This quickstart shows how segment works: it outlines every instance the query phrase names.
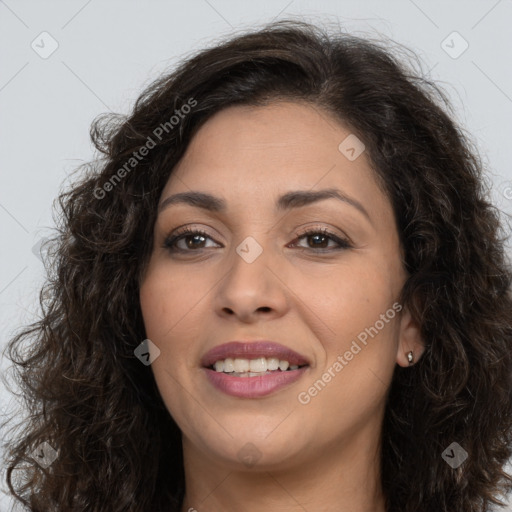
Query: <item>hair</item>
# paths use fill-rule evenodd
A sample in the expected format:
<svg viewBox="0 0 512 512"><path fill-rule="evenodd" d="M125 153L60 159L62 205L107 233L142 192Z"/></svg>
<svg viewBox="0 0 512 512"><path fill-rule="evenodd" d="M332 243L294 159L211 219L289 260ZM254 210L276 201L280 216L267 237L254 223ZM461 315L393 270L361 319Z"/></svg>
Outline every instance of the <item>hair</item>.
<svg viewBox="0 0 512 512"><path fill-rule="evenodd" d="M266 106L276 101L302 102L329 113L365 143L366 155L377 180L393 206L407 277L399 299L419 324L426 349L418 363L408 368L396 366L388 393L383 424L380 470L388 512L484 512L512 490L512 478L504 469L512 454L512 275L499 211L491 203L483 179L483 166L470 138L449 115L450 104L440 87L416 72L385 43L340 32L332 33L304 22L284 20L222 40L180 62L174 71L160 76L139 96L129 116L106 114L94 119L90 133L98 154L94 161L79 168L81 178L58 196L60 211L47 259L47 279L40 293L41 319L18 332L8 343L8 353L30 414L8 447L7 481L11 494L32 511L179 511L185 491L181 433L159 395L150 367L140 363L133 351L146 338L139 300L139 285L151 253L158 199L172 171L198 129L217 112L232 105ZM40 467L30 455L44 441L59 453L49 468ZM453 469L441 455L455 441L469 454L464 463Z"/></svg>

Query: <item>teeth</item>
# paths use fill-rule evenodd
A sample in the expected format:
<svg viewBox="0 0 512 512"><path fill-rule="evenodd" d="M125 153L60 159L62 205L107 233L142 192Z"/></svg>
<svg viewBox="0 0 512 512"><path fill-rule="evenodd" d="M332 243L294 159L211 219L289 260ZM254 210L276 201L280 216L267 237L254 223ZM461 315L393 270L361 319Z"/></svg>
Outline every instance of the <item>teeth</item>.
<svg viewBox="0 0 512 512"><path fill-rule="evenodd" d="M267 370L267 363L266 359L262 357L263 358L253 359L255 360L250 360L249 364L249 368L250 372L266 372Z"/></svg>
<svg viewBox="0 0 512 512"><path fill-rule="evenodd" d="M234 360L234 371L240 373L249 371L249 360L247 359L238 359L238 358Z"/></svg>
<svg viewBox="0 0 512 512"><path fill-rule="evenodd" d="M260 377L262 376L271 374L273 372L267 371L265 372L246 372L240 373L234 372L230 373L231 376L247 378L245 377Z"/></svg>
<svg viewBox="0 0 512 512"><path fill-rule="evenodd" d="M272 371L274 371L278 369L279 367L279 359L277 358L268 358L267 361L267 370Z"/></svg>
<svg viewBox="0 0 512 512"><path fill-rule="evenodd" d="M241 377L246 377L259 376L278 369L282 371L295 370L300 367L297 365L290 365L288 361L279 359L274 357L268 358L261 357L256 359L232 358L228 358L216 361L213 366L216 372L234 373Z"/></svg>

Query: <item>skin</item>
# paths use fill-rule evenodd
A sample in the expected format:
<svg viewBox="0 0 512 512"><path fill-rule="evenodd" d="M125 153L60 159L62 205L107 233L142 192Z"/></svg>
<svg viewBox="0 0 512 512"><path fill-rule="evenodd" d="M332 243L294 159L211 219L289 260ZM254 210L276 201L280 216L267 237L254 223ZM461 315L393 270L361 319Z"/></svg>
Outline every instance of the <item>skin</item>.
<svg viewBox="0 0 512 512"><path fill-rule="evenodd" d="M380 512L385 510L379 471L380 436L386 396L396 365L408 366L407 353L412 349L416 362L424 351L418 328L405 308L386 324L349 362L338 373L332 370L333 363L349 349L356 336L374 324L396 303L407 275L402 267L399 239L390 201L379 187L365 153L351 162L337 147L352 132L320 108L297 102L276 102L264 107L234 106L217 113L200 128L166 184L159 203L172 194L194 190L209 193L227 201L226 212L212 212L186 204L172 204L160 212L154 228L155 245L140 288L140 299L147 336L161 350L151 367L164 402L183 433L186 494L182 511L321 511ZM214 388L206 378L199 359L210 349L230 340L275 340L307 357L312 363L300 380L266 397L252 399L229 396ZM334 187L362 204L369 217L347 202L329 199L281 212L275 211L276 198L291 190L317 190ZM183 225L207 231L209 238L182 239L177 246L187 253L172 253L163 245L167 236ZM235 251L248 235L254 238L264 251L250 264ZM298 393L306 391L330 368L335 377L305 405L298 401ZM336 250L335 240L300 235L308 229L327 229L342 239L348 237L353 247ZM249 467L241 458L249 449L247 443L253 443L257 461Z"/></svg>

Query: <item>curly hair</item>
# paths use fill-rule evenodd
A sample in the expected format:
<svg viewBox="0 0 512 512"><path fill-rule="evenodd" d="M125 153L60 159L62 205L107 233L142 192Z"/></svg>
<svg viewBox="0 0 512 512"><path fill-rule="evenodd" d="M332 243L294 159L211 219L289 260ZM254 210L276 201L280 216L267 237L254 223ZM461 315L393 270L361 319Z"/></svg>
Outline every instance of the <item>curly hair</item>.
<svg viewBox="0 0 512 512"><path fill-rule="evenodd" d="M487 512L512 490L512 478L504 469L512 454L512 273L505 249L506 233L482 179L483 166L469 135L455 123L445 93L385 43L286 19L224 40L183 60L174 71L159 77L141 94L129 116L106 114L94 119L90 134L99 153L93 162L79 168L80 178L57 198L60 210L47 264L47 281L40 294L41 319L18 332L8 344L8 353L30 415L7 447L7 482L11 493L32 511L179 511L185 491L181 433L159 395L150 367L141 364L133 350L146 338L139 300L139 284L151 252L158 199L170 174L199 128L218 111L233 105L263 106L279 100L302 101L330 113L363 141L374 174L392 205L399 232L407 278L399 298L420 325L426 348L421 360L409 369L396 366L387 399L382 431L381 476L388 512ZM440 455L455 441L469 453L466 461L454 470ZM47 469L37 464L30 453L44 441L59 453Z"/></svg>

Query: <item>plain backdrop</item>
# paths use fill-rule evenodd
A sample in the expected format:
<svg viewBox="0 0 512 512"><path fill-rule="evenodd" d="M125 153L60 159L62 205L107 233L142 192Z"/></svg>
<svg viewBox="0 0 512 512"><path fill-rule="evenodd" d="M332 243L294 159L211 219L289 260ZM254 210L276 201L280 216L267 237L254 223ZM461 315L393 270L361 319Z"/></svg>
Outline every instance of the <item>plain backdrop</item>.
<svg viewBox="0 0 512 512"><path fill-rule="evenodd" d="M201 48L212 45L220 37L254 28L272 20L291 17L322 24L340 25L342 29L361 36L390 38L414 50L421 58L425 73L440 84L452 101L458 120L472 136L485 162L496 206L512 214L512 129L512 69L510 65L512 0L444 1L411 0L375 1L351 0L280 1L190 0L186 1L84 0L46 1L0 0L0 227L1 249L0 280L0 352L17 328L34 320L38 310L37 295L44 276L42 263L38 255L38 245L52 227L52 203L61 188L68 185L71 171L94 156L89 137L89 124L99 114L110 111L127 113L142 89L162 72L171 69L182 58ZM0 391L0 412L13 409L15 398L4 389ZM12 510L11 502L0 494L1 512ZM4 372L9 362L2 358L0 369Z"/></svg>

